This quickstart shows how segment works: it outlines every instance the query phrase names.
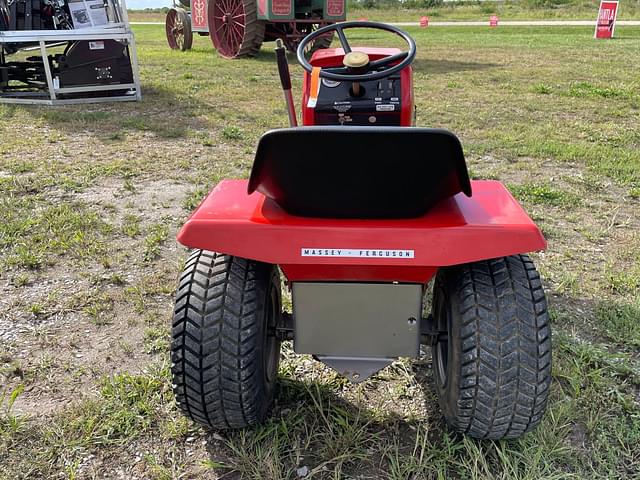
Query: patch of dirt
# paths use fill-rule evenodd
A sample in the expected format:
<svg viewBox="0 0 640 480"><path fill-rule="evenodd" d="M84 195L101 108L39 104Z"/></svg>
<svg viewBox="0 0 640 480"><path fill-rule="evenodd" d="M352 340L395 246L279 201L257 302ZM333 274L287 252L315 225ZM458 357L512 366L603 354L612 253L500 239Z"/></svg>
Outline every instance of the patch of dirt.
<svg viewBox="0 0 640 480"><path fill-rule="evenodd" d="M9 279L0 286L0 341L8 346L2 361L13 367L3 369L6 387L12 389L22 382L26 388L13 406L17 413L39 415L52 412L92 392L101 376L121 371L141 372L153 357L144 352L144 332L147 327L167 328L172 306L172 292L184 251L175 240L178 227L188 213L182 209L182 201L188 189L185 185L167 180L135 182L133 190L126 190L122 180L110 179L78 194L56 191L51 194L53 199L82 201L101 214L107 222L114 226L114 232L109 239L108 258L101 262L69 261L62 257L53 265L34 272L26 272L29 278L25 285L17 286L13 280L19 272L10 272ZM160 246L158 257L150 261L142 260L148 227L159 223L167 224L169 233ZM140 234L132 238L119 232L126 214L136 214L140 219Z"/></svg>
<svg viewBox="0 0 640 480"><path fill-rule="evenodd" d="M581 450L585 448L586 443L587 439L587 433L586 426L580 422L573 424L570 432L566 440L570 444L574 447Z"/></svg>
<svg viewBox="0 0 640 480"><path fill-rule="evenodd" d="M625 190L603 177L591 177L582 166L552 160L544 161L525 158L513 163L498 161L489 155L470 161L472 168L478 172L478 176L488 175L504 183L517 185L532 184L550 184L554 189L574 195L577 200L574 204L558 206L546 203L524 202L525 209L544 231L549 244L547 250L535 255L545 273L553 273L555 278L543 275L543 279L553 284L555 290L563 291L563 274L577 278L581 288L587 286L590 290L581 290L581 294L594 295L601 290L605 265L614 258L620 245L629 242L629 237L640 229L640 218L637 213L639 201L629 198Z"/></svg>

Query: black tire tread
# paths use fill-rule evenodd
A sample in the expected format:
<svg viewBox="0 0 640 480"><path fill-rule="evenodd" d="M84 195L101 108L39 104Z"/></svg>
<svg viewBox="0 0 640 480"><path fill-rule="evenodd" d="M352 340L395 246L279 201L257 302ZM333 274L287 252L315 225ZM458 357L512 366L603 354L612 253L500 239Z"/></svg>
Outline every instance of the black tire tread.
<svg viewBox="0 0 640 480"><path fill-rule="evenodd" d="M181 49L182 51L186 51L192 49L193 39L193 33L192 29L191 20L185 9L177 8L178 11L177 14L182 17L182 21L184 26L184 43Z"/></svg>
<svg viewBox="0 0 640 480"><path fill-rule="evenodd" d="M460 375L458 398L453 410L455 414L447 420L454 429L480 439L516 438L533 429L540 421L545 410L551 381L551 334L546 300L539 275L529 257L522 254L443 269L443 278L455 299L453 309L457 304L460 322L460 371L450 375Z"/></svg>
<svg viewBox="0 0 640 480"><path fill-rule="evenodd" d="M257 2L254 0L243 0L245 12L245 31L244 38L237 56L236 58L247 57L253 57L257 55L261 48L264 39L265 31L265 22L257 19Z"/></svg>
<svg viewBox="0 0 640 480"><path fill-rule="evenodd" d="M270 400L260 386L261 378L256 378L262 359L257 338L260 328L256 323L262 320L256 313L260 296L265 294L263 276L273 274L272 266L236 257L196 249L188 259L178 284L172 328L171 356L174 395L181 410L194 421L216 429L241 428L262 421Z"/></svg>

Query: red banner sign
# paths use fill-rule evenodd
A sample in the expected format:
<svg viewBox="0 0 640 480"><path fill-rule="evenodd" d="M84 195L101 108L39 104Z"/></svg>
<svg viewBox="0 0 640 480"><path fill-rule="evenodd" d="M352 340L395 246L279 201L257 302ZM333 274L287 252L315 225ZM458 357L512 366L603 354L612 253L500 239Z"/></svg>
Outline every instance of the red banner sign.
<svg viewBox="0 0 640 480"><path fill-rule="evenodd" d="M282 16L287 15L287 16L291 14L291 0L272 0L271 10L274 15L280 15Z"/></svg>
<svg viewBox="0 0 640 480"><path fill-rule="evenodd" d="M326 6L327 15L334 17L340 17L344 15L344 6L345 0L327 0Z"/></svg>
<svg viewBox="0 0 640 480"><path fill-rule="evenodd" d="M207 8L207 0L192 0L191 5L191 16L192 26L195 31L202 30L206 31L208 29Z"/></svg>
<svg viewBox="0 0 640 480"><path fill-rule="evenodd" d="M594 37L597 38L611 38L613 37L618 8L618 1L601 0Z"/></svg>

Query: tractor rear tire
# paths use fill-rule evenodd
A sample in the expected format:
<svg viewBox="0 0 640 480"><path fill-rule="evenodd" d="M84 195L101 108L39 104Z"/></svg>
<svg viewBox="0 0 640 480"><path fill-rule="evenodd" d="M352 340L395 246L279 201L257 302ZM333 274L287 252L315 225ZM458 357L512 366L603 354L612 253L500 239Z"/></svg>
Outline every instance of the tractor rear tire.
<svg viewBox="0 0 640 480"><path fill-rule="evenodd" d="M245 57L252 57L257 55L263 43L265 31L265 22L257 19L257 2L253 0L209 0L207 13L210 37L215 48L222 57L231 59Z"/></svg>
<svg viewBox="0 0 640 480"><path fill-rule="evenodd" d="M516 438L533 429L540 421L545 410L551 382L551 336L545 296L539 275L532 261L525 254L506 257L440 269L435 280L432 312L436 328L442 333L433 348L433 367L435 386L441 408L449 427L478 439L497 439Z"/></svg>
<svg viewBox="0 0 640 480"><path fill-rule="evenodd" d="M281 295L278 268L272 265L203 250L195 250L188 259L178 285L172 328L171 357L174 395L181 410L196 423L216 429L242 428L264 421L275 394L281 342L275 337L275 329L281 314Z"/></svg>

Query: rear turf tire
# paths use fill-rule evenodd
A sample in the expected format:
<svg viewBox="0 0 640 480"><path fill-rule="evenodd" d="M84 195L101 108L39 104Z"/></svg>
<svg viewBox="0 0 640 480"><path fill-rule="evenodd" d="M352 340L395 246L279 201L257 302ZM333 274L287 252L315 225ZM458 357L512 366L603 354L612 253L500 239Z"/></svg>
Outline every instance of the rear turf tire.
<svg viewBox="0 0 640 480"><path fill-rule="evenodd" d="M546 300L539 276L532 261L524 254L440 269L434 284L433 317L438 330L448 332L433 346L433 368L435 385L441 408L448 424L455 430L480 439L516 438L531 430L540 422L545 409L551 381L551 335Z"/></svg>
<svg viewBox="0 0 640 480"><path fill-rule="evenodd" d="M275 327L281 314L281 298L279 274L276 266L208 251L196 250L189 257L179 281L173 320L171 354L174 391L178 405L187 416L199 424L217 429L241 428L264 421L274 396L281 344L275 336Z"/></svg>

